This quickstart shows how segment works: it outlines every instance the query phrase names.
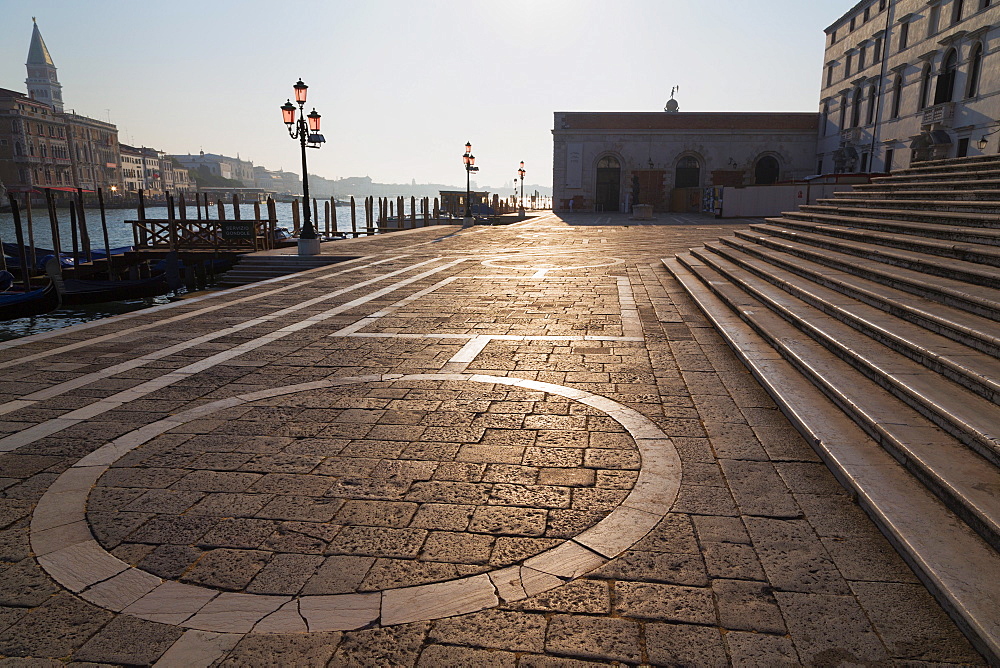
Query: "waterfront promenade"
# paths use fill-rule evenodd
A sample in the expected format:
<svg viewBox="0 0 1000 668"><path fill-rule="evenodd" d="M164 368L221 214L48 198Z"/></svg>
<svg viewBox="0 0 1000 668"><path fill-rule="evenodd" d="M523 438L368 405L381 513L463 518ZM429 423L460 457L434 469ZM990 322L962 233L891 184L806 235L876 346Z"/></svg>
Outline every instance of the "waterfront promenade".
<svg viewBox="0 0 1000 668"><path fill-rule="evenodd" d="M323 666L479 666L568 667L595 665L980 665L982 659L709 325L660 260L748 224L669 214L642 226L622 216L549 213L514 225L467 228L440 226L325 244L322 253L352 259L294 275L0 345L0 658L0 665Z"/></svg>

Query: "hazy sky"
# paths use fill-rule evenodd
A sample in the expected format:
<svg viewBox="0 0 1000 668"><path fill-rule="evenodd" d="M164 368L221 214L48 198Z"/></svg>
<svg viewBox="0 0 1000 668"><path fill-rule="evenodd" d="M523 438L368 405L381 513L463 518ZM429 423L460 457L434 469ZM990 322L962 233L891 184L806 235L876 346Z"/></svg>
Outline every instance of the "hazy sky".
<svg viewBox="0 0 1000 668"><path fill-rule="evenodd" d="M308 153L310 172L330 178L367 175L380 182L462 183L464 143L471 140L480 170L478 183L498 186L513 179L519 162L524 159L528 183L551 184L553 111L661 111L675 84L681 111L813 111L817 110L825 28L854 5L854 0L615 0L381 0L270 2L255 0L173 0L153 3L100 0L0 0L0 87L23 91L33 15L55 62L67 109L117 124L121 141L177 153L213 152L242 157L269 168L300 172L298 146L287 136L279 111L299 76L310 86L308 104L322 114L326 146Z"/></svg>

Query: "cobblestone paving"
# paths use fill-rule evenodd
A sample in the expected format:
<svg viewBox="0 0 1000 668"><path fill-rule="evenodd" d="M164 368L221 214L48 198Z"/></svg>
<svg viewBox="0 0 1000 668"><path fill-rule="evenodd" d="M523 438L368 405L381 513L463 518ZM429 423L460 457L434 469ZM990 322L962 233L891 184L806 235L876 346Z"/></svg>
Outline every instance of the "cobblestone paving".
<svg viewBox="0 0 1000 668"><path fill-rule="evenodd" d="M855 665L979 665L982 659L692 305L658 259L742 227L695 216L672 216L640 227L621 217L548 215L506 227L439 227L329 244L323 252L357 257L338 265L0 346L0 665L322 666Z"/></svg>

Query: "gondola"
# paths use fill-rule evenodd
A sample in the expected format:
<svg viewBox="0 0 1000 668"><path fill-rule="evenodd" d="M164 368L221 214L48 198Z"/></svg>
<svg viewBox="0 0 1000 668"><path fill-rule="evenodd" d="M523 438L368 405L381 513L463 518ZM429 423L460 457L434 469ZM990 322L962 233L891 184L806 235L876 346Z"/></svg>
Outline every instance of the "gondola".
<svg viewBox="0 0 1000 668"><path fill-rule="evenodd" d="M0 293L0 320L8 320L44 314L57 308L59 304L59 298L53 283L49 282L45 287L25 292L8 292Z"/></svg>
<svg viewBox="0 0 1000 668"><path fill-rule="evenodd" d="M71 306L114 301L122 301L153 297L165 294L170 290L165 276L160 275L145 279L113 281L77 279L57 279L53 281L60 295L62 304Z"/></svg>

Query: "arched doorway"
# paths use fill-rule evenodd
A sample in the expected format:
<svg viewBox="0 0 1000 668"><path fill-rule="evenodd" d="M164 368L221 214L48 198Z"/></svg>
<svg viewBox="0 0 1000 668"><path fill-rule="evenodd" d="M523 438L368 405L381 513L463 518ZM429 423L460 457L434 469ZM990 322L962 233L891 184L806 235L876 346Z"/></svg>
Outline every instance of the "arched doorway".
<svg viewBox="0 0 1000 668"><path fill-rule="evenodd" d="M595 207L596 211L610 211L617 212L620 207L620 186L621 170L620 163L614 156L606 156L598 162L596 172Z"/></svg>
<svg viewBox="0 0 1000 668"><path fill-rule="evenodd" d="M777 182L780 174L780 166L776 158L772 156L765 155L758 160L755 167L754 183L757 185L769 185Z"/></svg>
<svg viewBox="0 0 1000 668"><path fill-rule="evenodd" d="M701 185L701 164L698 158L689 155L681 157L676 163L674 179L674 188L671 193L671 201L670 210L677 212L697 212L700 208L702 196Z"/></svg>
<svg viewBox="0 0 1000 668"><path fill-rule="evenodd" d="M685 156L678 161L675 172L675 188L691 188L700 186L700 164L696 157L690 156Z"/></svg>

